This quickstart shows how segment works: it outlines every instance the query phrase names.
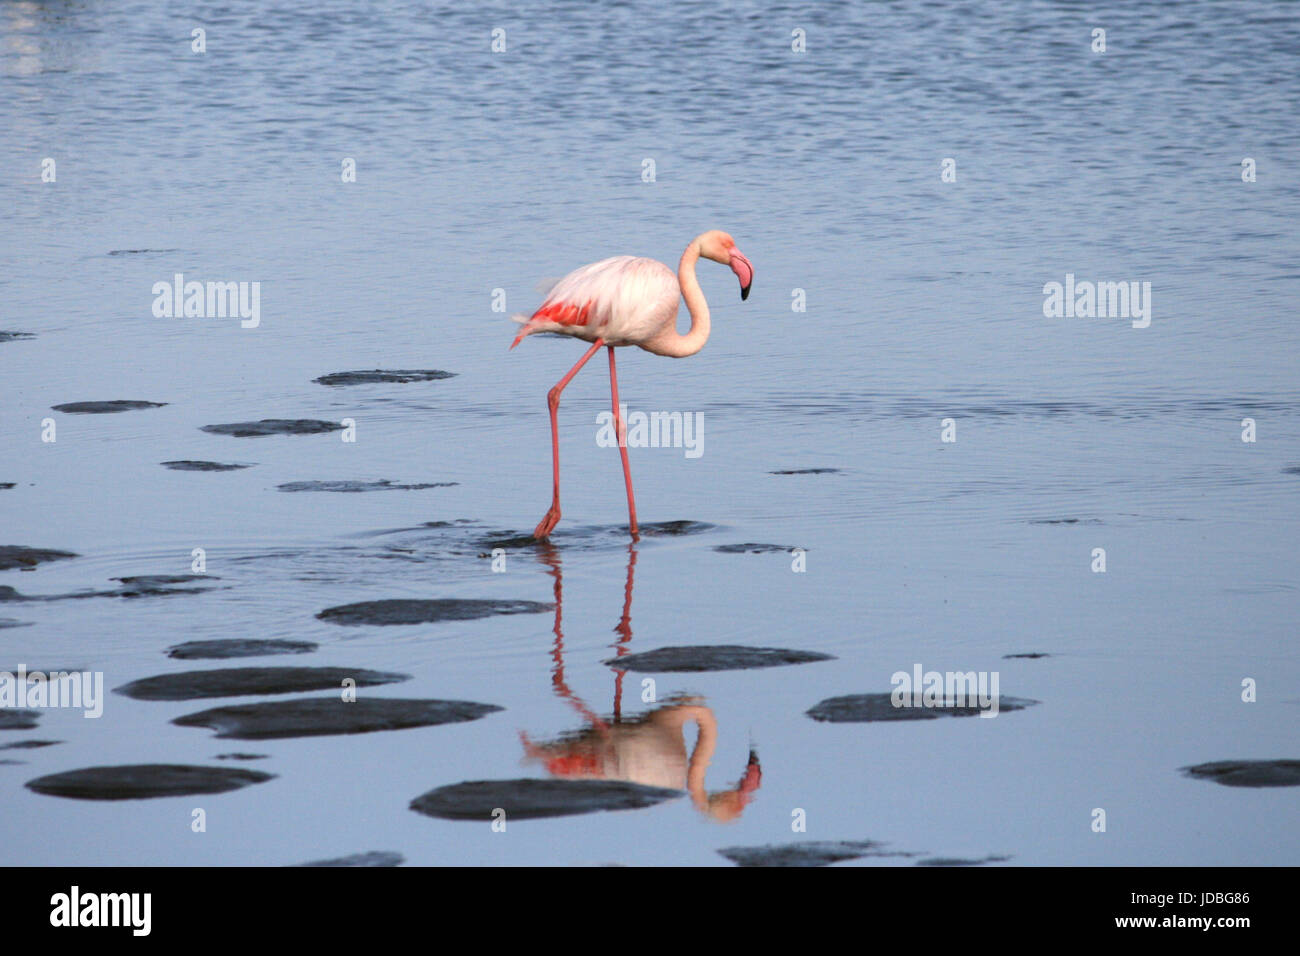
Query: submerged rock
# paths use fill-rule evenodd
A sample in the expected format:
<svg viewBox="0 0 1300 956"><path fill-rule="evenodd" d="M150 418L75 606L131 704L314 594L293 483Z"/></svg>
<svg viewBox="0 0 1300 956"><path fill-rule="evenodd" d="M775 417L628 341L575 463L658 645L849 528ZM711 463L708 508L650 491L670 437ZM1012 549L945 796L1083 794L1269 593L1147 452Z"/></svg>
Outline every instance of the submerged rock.
<svg viewBox="0 0 1300 956"><path fill-rule="evenodd" d="M1226 786L1239 787L1275 787L1300 785L1300 760L1276 759L1272 760L1229 760L1212 762L1180 768L1183 773L1192 778L1207 780Z"/></svg>
<svg viewBox="0 0 1300 956"><path fill-rule="evenodd" d="M382 370L377 369L365 371L350 371L327 374L312 380L316 383L328 386L341 386L378 383L407 383L440 380L454 377L456 373L437 370Z"/></svg>
<svg viewBox="0 0 1300 956"><path fill-rule="evenodd" d="M817 652L758 647L721 645L717 646L687 646L667 647L643 653L631 654L605 660L605 664L616 669L643 672L697 672L761 668L790 665L836 659L832 656Z"/></svg>
<svg viewBox="0 0 1300 956"><path fill-rule="evenodd" d="M167 653L170 658L185 660L210 659L225 659L271 655L310 653L318 649L318 644L308 641L265 639L218 639L186 642L169 648Z"/></svg>
<svg viewBox="0 0 1300 956"><path fill-rule="evenodd" d="M352 679L357 687L373 686L409 680L410 675L353 668L327 667L246 667L171 673L137 680L115 688L115 692L138 700L175 701L217 697L275 694L342 688L344 679Z"/></svg>
<svg viewBox="0 0 1300 956"><path fill-rule="evenodd" d="M303 867L393 867L401 865L406 859L399 853L388 851L372 851L344 857L310 862L295 865Z"/></svg>
<svg viewBox="0 0 1300 956"><path fill-rule="evenodd" d="M45 562L78 557L76 553L52 549L46 549L12 545L0 545L0 570L8 570L18 568L30 568Z"/></svg>
<svg viewBox="0 0 1300 956"><path fill-rule="evenodd" d="M121 800L222 793L272 779L275 775L257 771L232 768L168 764L141 764L92 767L49 775L27 782L27 788L41 794L89 800Z"/></svg>
<svg viewBox="0 0 1300 956"><path fill-rule="evenodd" d="M756 554L775 553L789 553L796 549L792 546L786 546L771 544L753 543L720 545L713 548L714 552L731 554L750 553Z"/></svg>
<svg viewBox="0 0 1300 956"><path fill-rule="evenodd" d="M175 719L173 723L180 726L206 727L216 731L217 738L255 740L375 732L471 721L504 709L499 706L465 701L363 697L347 703L338 697L319 697L214 708Z"/></svg>
<svg viewBox="0 0 1300 956"><path fill-rule="evenodd" d="M175 594L198 593L209 589L205 587L178 587L178 585L219 580L219 577L205 574L177 574L173 575L142 575L112 578L122 584L117 594L123 597L136 597Z"/></svg>
<svg viewBox="0 0 1300 956"><path fill-rule="evenodd" d="M809 841L785 844L776 844L754 847L731 847L719 849L719 854L742 867L809 867L822 866L840 861L865 857L909 857L917 854L895 851L886 851L882 849L886 844L875 841Z"/></svg>
<svg viewBox="0 0 1300 956"><path fill-rule="evenodd" d="M428 816L446 819L491 821L494 809L502 808L508 820L563 816L611 810L639 809L682 796L684 791L647 786L623 781L546 779L525 778L467 782L436 788L414 799L409 806L412 810Z"/></svg>
<svg viewBox="0 0 1300 956"><path fill-rule="evenodd" d="M325 609L315 616L319 619L347 626L374 625L411 625L447 621L464 621L499 615L546 612L554 609L554 604L520 600L469 599L386 599L362 602Z"/></svg>
<svg viewBox="0 0 1300 956"><path fill-rule="evenodd" d="M867 722L909 720L924 720L946 717L977 716L985 711L977 706L894 706L891 693L877 693L836 697L823 700L807 711L807 715L818 721L829 722ZM1019 710L1040 703L1035 700L998 696L998 713Z"/></svg>
<svg viewBox="0 0 1300 956"><path fill-rule="evenodd" d="M162 407L169 403L162 403L132 400L114 400L112 401L93 401L68 403L52 406L52 410L70 414L102 414L115 413L150 408Z"/></svg>
<svg viewBox="0 0 1300 956"><path fill-rule="evenodd" d="M990 863L1010 861L1011 857L1006 855L991 855L977 859L951 858L937 857L920 860L916 862L915 866L940 867L951 867L978 866Z"/></svg>
<svg viewBox="0 0 1300 956"><path fill-rule="evenodd" d="M344 429L341 423L307 419L288 420L282 419L264 419L256 422L230 423L201 426L202 431L236 437L259 437L271 435L296 435L325 433Z"/></svg>
<svg viewBox="0 0 1300 956"><path fill-rule="evenodd" d="M33 710L6 708L0 708L0 730L21 730L32 729L38 727L39 712Z"/></svg>
<svg viewBox="0 0 1300 956"><path fill-rule="evenodd" d="M352 493L388 490L420 490L456 486L459 482L446 482L399 484L386 479L375 481L334 480L330 481L298 481L281 484L276 487L283 492L302 492L306 491Z"/></svg>
<svg viewBox="0 0 1300 956"><path fill-rule="evenodd" d="M57 745L63 741L31 739L27 739L4 744L0 744L0 750L35 749Z"/></svg>
<svg viewBox="0 0 1300 956"><path fill-rule="evenodd" d="M160 463L171 470L184 471L209 472L219 472L246 469L252 465L234 463L224 463L196 460L174 460Z"/></svg>

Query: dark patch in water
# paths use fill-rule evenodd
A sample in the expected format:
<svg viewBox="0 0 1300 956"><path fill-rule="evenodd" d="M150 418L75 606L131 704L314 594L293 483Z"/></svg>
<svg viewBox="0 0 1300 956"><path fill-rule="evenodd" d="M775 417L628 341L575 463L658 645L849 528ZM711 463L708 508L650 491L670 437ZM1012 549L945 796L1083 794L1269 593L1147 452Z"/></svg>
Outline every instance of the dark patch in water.
<svg viewBox="0 0 1300 956"><path fill-rule="evenodd" d="M267 759L268 755L240 752L231 752L217 755L216 759L248 761L263 759Z"/></svg>
<svg viewBox="0 0 1300 956"><path fill-rule="evenodd" d="M102 800L136 799L222 793L272 779L275 775L257 771L232 768L166 764L143 764L93 767L45 776L28 782L26 786L37 793L81 799Z"/></svg>
<svg viewBox="0 0 1300 956"><path fill-rule="evenodd" d="M1275 787L1300 785L1300 760L1279 759L1275 760L1226 760L1179 768L1189 777L1212 781L1222 785L1236 787Z"/></svg>
<svg viewBox="0 0 1300 956"><path fill-rule="evenodd" d="M115 692L138 700L175 701L205 698L289 693L341 688L343 679L353 679L358 687L373 686L409 680L411 675L354 668L324 667L245 667L171 673L140 679L115 688Z"/></svg>
<svg viewBox="0 0 1300 956"><path fill-rule="evenodd" d="M1051 519L1043 518L1041 519L1030 519L1027 523L1037 525L1074 525L1078 524L1093 525L1100 525L1104 523L1101 519L1093 518L1082 519L1078 518L1065 518Z"/></svg>
<svg viewBox="0 0 1300 956"><path fill-rule="evenodd" d="M310 653L318 648L317 643L306 641L267 639L219 639L213 640L184 642L168 649L168 656L175 659L187 660L210 659L225 659L271 655Z"/></svg>
<svg viewBox="0 0 1300 956"><path fill-rule="evenodd" d="M507 820L563 816L603 811L639 809L682 796L684 791L647 786L623 781L546 779L525 778L466 782L434 789L414 799L409 807L418 813L442 819L490 821L495 808L504 809Z"/></svg>
<svg viewBox="0 0 1300 956"><path fill-rule="evenodd" d="M1003 655L1003 659L1039 659L1051 656L1050 654L1043 652L1025 652L1021 653L1015 653Z"/></svg>
<svg viewBox="0 0 1300 956"><path fill-rule="evenodd" d="M74 553L59 550L35 548L13 545L0 546L0 570L8 570L16 568L31 568L43 562L74 558L80 556Z"/></svg>
<svg viewBox="0 0 1300 956"><path fill-rule="evenodd" d="M165 467L178 471L219 472L246 469L252 465L233 463L221 463L208 461L190 460L177 460L160 463Z"/></svg>
<svg viewBox="0 0 1300 956"><path fill-rule="evenodd" d="M990 855L983 858L975 859L935 857L917 861L915 866L940 867L953 867L978 866L990 863L1010 861L1011 857L1006 855Z"/></svg>
<svg viewBox="0 0 1300 956"><path fill-rule="evenodd" d="M10 759L6 758L7 759L0 759L0 765L26 765L27 761L22 761Z"/></svg>
<svg viewBox="0 0 1300 956"><path fill-rule="evenodd" d="M202 574L179 574L175 575L143 575L112 578L122 584L117 596L129 598L145 596L198 593L210 589L205 587L176 587L190 582L220 580L219 577Z"/></svg>
<svg viewBox="0 0 1300 956"><path fill-rule="evenodd" d="M698 672L775 667L836 659L832 656L816 652L759 647L721 645L717 646L679 646L662 648L652 651L608 659L603 662L614 669L653 673L668 672Z"/></svg>
<svg viewBox="0 0 1300 956"><path fill-rule="evenodd" d="M714 551L721 553L734 554L749 553L754 554L777 553L789 553L794 550L794 547L771 544L753 543L720 545L713 548Z"/></svg>
<svg viewBox="0 0 1300 956"><path fill-rule="evenodd" d="M169 249L128 249L112 250L107 253L108 256L140 255L169 253L179 251L170 247Z"/></svg>
<svg viewBox="0 0 1300 956"><path fill-rule="evenodd" d="M396 484L389 480L385 479L371 482L342 480L328 481L299 481L277 485L279 491L286 492L299 492L308 491L354 493L389 490L418 490L456 486L459 482L446 482L403 484Z"/></svg>
<svg viewBox="0 0 1300 956"><path fill-rule="evenodd" d="M362 602L325 609L315 616L319 619L347 626L374 625L410 625L448 621L464 621L499 615L546 612L555 609L553 604L532 601L481 599L387 599Z"/></svg>
<svg viewBox="0 0 1300 956"><path fill-rule="evenodd" d="M0 490L9 490L15 487L17 483L11 482L0 482Z"/></svg>
<svg viewBox="0 0 1300 956"><path fill-rule="evenodd" d="M818 721L829 722L868 722L910 720L925 720L943 717L961 717L976 716L985 711L976 706L951 706L937 707L909 706L897 707L893 705L891 693L877 693L836 697L823 700L808 711L807 715ZM1040 703L1034 700L1000 696L998 700L998 712L1016 711Z"/></svg>
<svg viewBox="0 0 1300 956"><path fill-rule="evenodd" d="M406 859L399 853L388 851L372 851L344 857L309 862L295 865L303 867L393 867L401 865Z"/></svg>
<svg viewBox="0 0 1300 956"><path fill-rule="evenodd" d="M657 522L639 525L639 534L644 537L677 536L701 533L713 529L715 525L704 522L689 520L674 520L676 521ZM624 527L617 527L609 530L613 533L625 535L628 530Z"/></svg>
<svg viewBox="0 0 1300 956"><path fill-rule="evenodd" d="M36 728L38 724L39 712L31 710L7 708L0 708L0 730L23 730Z"/></svg>
<svg viewBox="0 0 1300 956"><path fill-rule="evenodd" d="M1283 468L1281 473L1292 475L1300 475L1300 465L1296 465Z"/></svg>
<svg viewBox="0 0 1300 956"><path fill-rule="evenodd" d="M14 628L26 626L31 626L32 622L26 622L11 618L0 618L0 629Z"/></svg>
<svg viewBox="0 0 1300 956"><path fill-rule="evenodd" d="M96 401L65 403L60 405L52 406L52 410L70 414L102 414L115 413L150 408L162 407L169 403L162 403L133 400L115 400L111 401Z"/></svg>
<svg viewBox="0 0 1300 956"><path fill-rule="evenodd" d="M35 337L35 334L18 331L0 331L0 342L14 341L31 339Z"/></svg>
<svg viewBox="0 0 1300 956"><path fill-rule="evenodd" d="M455 373L438 370L376 370L352 371L327 374L312 380L316 383L328 386L341 386L377 383L405 383L440 380L454 377Z"/></svg>
<svg viewBox="0 0 1300 956"><path fill-rule="evenodd" d="M218 738L256 740L375 732L471 721L504 709L499 706L466 701L362 697L348 703L337 697L323 697L220 707L176 718L173 723L180 726L206 727L215 731Z"/></svg>
<svg viewBox="0 0 1300 956"><path fill-rule="evenodd" d="M837 473L841 470L837 468L808 468L806 469L782 470L772 471L768 474L777 475L796 475Z"/></svg>
<svg viewBox="0 0 1300 956"><path fill-rule="evenodd" d="M296 864L302 867L396 867L405 862L405 858L399 853L387 851L373 851L346 857Z"/></svg>
<svg viewBox="0 0 1300 956"><path fill-rule="evenodd" d="M0 750L35 749L56 745L63 741L32 739L28 739L0 745Z"/></svg>
<svg viewBox="0 0 1300 956"><path fill-rule="evenodd" d="M719 849L718 853L741 867L810 867L823 866L836 862L870 856L875 857L909 857L917 854L898 851L885 851L881 849L886 844L875 841L810 841L786 844L776 844L754 847L731 847Z"/></svg>
<svg viewBox="0 0 1300 956"><path fill-rule="evenodd" d="M200 430L211 433L240 437L260 437L272 435L293 435L318 434L341 430L345 427L339 423L318 420L302 419L293 420L279 419L264 419L256 422L228 423L202 426Z"/></svg>

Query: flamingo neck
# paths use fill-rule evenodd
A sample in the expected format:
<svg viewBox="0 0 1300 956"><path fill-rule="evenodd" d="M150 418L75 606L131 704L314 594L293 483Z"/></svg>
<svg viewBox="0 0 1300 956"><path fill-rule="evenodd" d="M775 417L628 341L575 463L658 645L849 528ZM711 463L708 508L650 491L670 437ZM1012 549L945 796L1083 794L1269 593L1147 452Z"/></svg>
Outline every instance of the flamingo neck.
<svg viewBox="0 0 1300 956"><path fill-rule="evenodd" d="M695 354L703 348L710 334L710 314L707 302L696 277L696 264L700 256L698 237L686 247L679 264L678 277L682 295L691 317L691 326L687 334L681 335L671 326L645 346L653 353L670 357L685 357Z"/></svg>
<svg viewBox="0 0 1300 956"><path fill-rule="evenodd" d="M698 727L698 737L689 761L687 776L687 789L694 804L701 810L708 810L708 797L705 787L706 774L715 751L718 734L716 720L708 707L690 707L682 723L694 720Z"/></svg>

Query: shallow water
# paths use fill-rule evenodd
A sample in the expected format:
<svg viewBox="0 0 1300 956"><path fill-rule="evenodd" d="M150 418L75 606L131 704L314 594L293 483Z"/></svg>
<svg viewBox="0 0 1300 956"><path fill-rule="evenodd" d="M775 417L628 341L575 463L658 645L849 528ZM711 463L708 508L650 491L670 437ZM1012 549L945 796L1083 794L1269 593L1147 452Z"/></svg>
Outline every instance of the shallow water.
<svg viewBox="0 0 1300 956"><path fill-rule="evenodd" d="M58 745L7 749L0 771L0 863L284 864L358 857L426 864L726 864L733 859L841 859L836 865L1296 863L1296 786L1221 786L1182 767L1299 757L1300 406L1297 244L1300 26L1292 4L970 4L666 5L486 4L457 12L415 3L207 6L202 20L164 4L9 3L0 8L0 383L0 542L78 555L0 572L0 607L0 669L102 671L104 716L41 709L32 729L0 729L0 743L58 739ZM609 398L602 361L577 376L561 404L564 517L549 549L527 542L549 499L547 390L581 354L578 343L536 336L507 352L516 329L492 305L530 312L541 280L624 251L672 262L705 228L726 228L756 266L745 304L726 269L700 265L715 328L705 351L683 362L620 350L620 394L631 410L701 414L704 449L630 448L641 521L667 524L629 548L619 455L595 441ZM235 639L316 642L294 665L411 675L399 684L356 688L360 698L475 702L505 709L442 726L257 741L262 783L218 795L101 801L40 794L24 785L40 777L105 765L229 766L230 742L172 721L201 710L284 699L136 700L110 690L140 679L218 666L166 656L178 643ZM460 784L594 772L691 792L687 800L507 824L430 817L410 809L417 796ZM925 670L999 672L1001 693L1040 703L993 719L829 723L806 716L820 700L888 692L892 673ZM610 668L610 656L695 646L753 646L834 656L794 666L646 674ZM1044 283L1149 280L1152 322L1043 316ZM154 318L154 283L261 281L260 325L229 318ZM320 618L326 609L393 600L485 609L397 626ZM355 423L355 430L240 437L203 428L268 420ZM717 728L703 791L686 783L698 726ZM125 584L119 579L187 575L201 547L211 586ZM164 402L105 415L56 412L58 404ZM190 30L202 26L208 52L190 53ZM956 158L957 182L940 182L942 158ZM1095 26L1107 29L1107 53L1089 50ZM791 29L807 30L807 53L791 52ZM356 183L339 181L343 158L356 158ZM1242 157L1257 160L1257 182L1241 181Z"/></svg>

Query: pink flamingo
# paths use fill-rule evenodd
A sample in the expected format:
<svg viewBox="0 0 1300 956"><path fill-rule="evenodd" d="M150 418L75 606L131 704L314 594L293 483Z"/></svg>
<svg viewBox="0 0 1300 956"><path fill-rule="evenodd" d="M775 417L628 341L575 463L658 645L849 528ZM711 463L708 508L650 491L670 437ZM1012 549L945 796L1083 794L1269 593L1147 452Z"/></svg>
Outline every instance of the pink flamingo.
<svg viewBox="0 0 1300 956"><path fill-rule="evenodd" d="M527 335L542 332L560 333L592 342L592 346L548 393L553 452L553 499L549 510L534 530L534 539L546 539L561 518L557 411L562 391L601 346L608 347L612 404L627 492L631 536L639 536L627 451L625 426L620 417L614 348L634 345L654 354L677 358L693 355L703 347L710 333L710 312L694 272L700 256L729 266L739 277L742 301L748 297L754 269L727 232L712 230L695 237L685 249L676 275L664 264L645 257L617 256L576 269L559 281L532 317L514 316L524 326L510 346L511 350ZM691 328L684 336L675 329L679 297L685 300L691 319Z"/></svg>

